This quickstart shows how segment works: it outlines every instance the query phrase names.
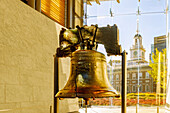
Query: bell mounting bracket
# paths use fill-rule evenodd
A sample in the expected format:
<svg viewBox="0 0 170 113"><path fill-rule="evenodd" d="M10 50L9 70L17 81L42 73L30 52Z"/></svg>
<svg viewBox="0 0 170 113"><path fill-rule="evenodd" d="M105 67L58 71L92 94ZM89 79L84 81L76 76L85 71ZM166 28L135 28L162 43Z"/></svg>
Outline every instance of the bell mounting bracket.
<svg viewBox="0 0 170 113"><path fill-rule="evenodd" d="M62 30L60 32L59 41L60 45L57 49L56 54L56 56L61 57L67 57L71 55L71 53L79 49L82 50L96 50L98 46L97 46L98 44L95 39L96 39L96 35L98 27L97 25L92 25L92 28L90 30L86 28L88 27L86 26L81 27L77 25L76 28L76 30L72 30L71 32L71 29L65 30L67 29L62 28ZM64 47L62 44L64 43L62 42L67 43ZM78 41L71 41L73 40L77 39L76 40ZM67 37L66 35L67 32ZM74 32L74 36L73 34ZM72 36L69 36L70 35Z"/></svg>

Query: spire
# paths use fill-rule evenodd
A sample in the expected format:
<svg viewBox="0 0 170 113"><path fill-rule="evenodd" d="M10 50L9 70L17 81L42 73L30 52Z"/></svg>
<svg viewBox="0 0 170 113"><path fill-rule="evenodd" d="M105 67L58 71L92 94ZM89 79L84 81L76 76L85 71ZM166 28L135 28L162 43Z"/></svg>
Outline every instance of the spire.
<svg viewBox="0 0 170 113"><path fill-rule="evenodd" d="M138 35L139 33L139 16L140 14L139 5L138 5L137 18L137 30L136 31Z"/></svg>
<svg viewBox="0 0 170 113"><path fill-rule="evenodd" d="M139 18L137 18L137 30L136 31L138 35L139 33Z"/></svg>

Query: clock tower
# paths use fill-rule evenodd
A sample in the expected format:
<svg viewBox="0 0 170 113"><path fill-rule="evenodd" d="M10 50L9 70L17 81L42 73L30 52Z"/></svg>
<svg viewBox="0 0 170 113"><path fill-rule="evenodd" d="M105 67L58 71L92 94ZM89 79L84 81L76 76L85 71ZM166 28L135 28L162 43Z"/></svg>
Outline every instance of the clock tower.
<svg viewBox="0 0 170 113"><path fill-rule="evenodd" d="M146 61L145 60L145 51L146 51L144 47L143 49L142 40L142 36L141 35L137 33L134 37L133 40L133 44L131 48L130 49L130 57L131 61L133 61L137 63L137 62L141 63L148 62Z"/></svg>

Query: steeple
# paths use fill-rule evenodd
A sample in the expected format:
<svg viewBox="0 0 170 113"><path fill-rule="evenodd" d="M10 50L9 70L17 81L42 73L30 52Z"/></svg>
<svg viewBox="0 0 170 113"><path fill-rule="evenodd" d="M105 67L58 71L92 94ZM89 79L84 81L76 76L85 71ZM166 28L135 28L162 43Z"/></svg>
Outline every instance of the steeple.
<svg viewBox="0 0 170 113"><path fill-rule="evenodd" d="M133 44L131 48L130 49L131 57L130 55L131 61L135 62L139 62L142 63L146 62L145 59L145 51L146 51L143 47L142 41L142 37L139 33L139 16L140 14L139 5L138 3L137 18L137 27L136 34L133 39Z"/></svg>

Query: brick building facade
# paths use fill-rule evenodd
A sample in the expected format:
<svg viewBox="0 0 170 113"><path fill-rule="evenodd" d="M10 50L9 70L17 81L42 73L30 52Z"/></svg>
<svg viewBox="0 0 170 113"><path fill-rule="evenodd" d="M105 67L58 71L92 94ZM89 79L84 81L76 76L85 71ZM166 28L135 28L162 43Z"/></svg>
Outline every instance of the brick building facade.
<svg viewBox="0 0 170 113"><path fill-rule="evenodd" d="M153 80L151 76L147 71L152 69L150 68L148 63L145 59L145 49L142 44L142 39L141 35L137 34L134 37L134 42L131 48L130 49L130 60L127 61L127 93L134 93L138 92L138 75L139 77L139 92L156 92L156 85ZM121 61L119 60L114 60L109 63L111 64L108 64L108 73L110 81L112 85L116 90L120 92L121 90L121 78L122 74L121 65ZM138 45L139 43L139 47L138 49Z"/></svg>

